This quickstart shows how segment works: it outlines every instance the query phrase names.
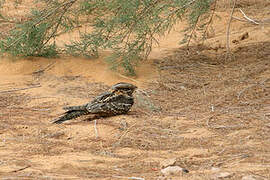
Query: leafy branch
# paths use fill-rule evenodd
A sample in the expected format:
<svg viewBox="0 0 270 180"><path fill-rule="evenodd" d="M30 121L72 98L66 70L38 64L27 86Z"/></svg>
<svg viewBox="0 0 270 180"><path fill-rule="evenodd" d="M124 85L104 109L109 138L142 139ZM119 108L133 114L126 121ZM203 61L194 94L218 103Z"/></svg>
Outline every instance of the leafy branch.
<svg viewBox="0 0 270 180"><path fill-rule="evenodd" d="M36 1L45 3L44 7L40 10L35 10L24 23L18 24L10 31L9 36L0 40L0 49L2 53L6 53L18 56L41 56L52 57L57 55L60 51L55 42L55 38L61 34L72 30L76 27L81 26L88 27L89 31L80 34L80 39L65 43L64 52L75 56L97 57L100 50L109 50L113 52L107 59L112 65L112 69L124 70L127 74L134 75L136 64L143 59L146 59L151 51L154 44L158 44L158 37L162 36L169 32L176 23L185 18L189 21L190 27L186 29L186 34L191 33L190 38L195 37L194 33L197 27L199 21L204 21L205 17L208 17L211 4L216 0L170 0L166 1L160 0L132 0L128 1L124 0L70 0L66 1L62 0L38 0Z"/></svg>

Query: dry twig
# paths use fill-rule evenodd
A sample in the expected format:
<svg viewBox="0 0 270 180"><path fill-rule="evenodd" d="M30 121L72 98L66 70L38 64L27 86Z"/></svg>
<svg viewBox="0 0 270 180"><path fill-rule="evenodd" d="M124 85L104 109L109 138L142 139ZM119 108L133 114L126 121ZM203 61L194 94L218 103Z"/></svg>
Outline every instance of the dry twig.
<svg viewBox="0 0 270 180"><path fill-rule="evenodd" d="M131 177L117 176L111 176L114 178L126 179L137 180L144 180L144 178L138 177Z"/></svg>
<svg viewBox="0 0 270 180"><path fill-rule="evenodd" d="M245 22L249 22L256 25L266 24L264 23L268 24L270 23L270 19L258 20L256 20L252 19L245 14L241 9L239 9L240 11L243 15L245 19L242 19L238 17L233 16L232 18L237 20L240 21Z"/></svg>
<svg viewBox="0 0 270 180"><path fill-rule="evenodd" d="M140 82L134 79L123 75L119 73L116 73L117 75L121 77L132 81L136 83L138 83Z"/></svg>
<svg viewBox="0 0 270 180"><path fill-rule="evenodd" d="M12 172L18 172L26 169L32 166L30 165L28 165L22 168L11 171Z"/></svg>
<svg viewBox="0 0 270 180"><path fill-rule="evenodd" d="M250 18L240 9L239 9L242 14L243 14L244 18L248 20L248 21L253 23L257 25L259 25L259 23L254 20Z"/></svg>
<svg viewBox="0 0 270 180"><path fill-rule="evenodd" d="M33 72L33 74L43 73L44 71L48 69L57 62L55 61L49 64L43 68L40 69Z"/></svg>
<svg viewBox="0 0 270 180"><path fill-rule="evenodd" d="M21 88L17 88L9 90L0 91L0 93L8 93L18 91L30 89L35 88L41 87L41 85L39 84L35 85L29 87Z"/></svg>
<svg viewBox="0 0 270 180"><path fill-rule="evenodd" d="M97 139L99 137L97 127L97 120L94 120L94 123L95 135Z"/></svg>
<svg viewBox="0 0 270 180"><path fill-rule="evenodd" d="M130 132L131 128L132 128L138 123L135 123L131 126L119 137L118 144L120 144L123 138Z"/></svg>
<svg viewBox="0 0 270 180"><path fill-rule="evenodd" d="M227 44L226 42L227 51L225 59L226 61L228 57L229 56L231 60L231 56L230 43L230 28L233 15L236 3L237 0L234 0L234 2L231 13L227 28Z"/></svg>
<svg viewBox="0 0 270 180"><path fill-rule="evenodd" d="M258 85L261 86L262 85L269 80L270 80L270 78L268 78L258 83L254 84L251 85L243 89L238 93L237 98L239 100L241 96L244 92L250 88L251 88Z"/></svg>

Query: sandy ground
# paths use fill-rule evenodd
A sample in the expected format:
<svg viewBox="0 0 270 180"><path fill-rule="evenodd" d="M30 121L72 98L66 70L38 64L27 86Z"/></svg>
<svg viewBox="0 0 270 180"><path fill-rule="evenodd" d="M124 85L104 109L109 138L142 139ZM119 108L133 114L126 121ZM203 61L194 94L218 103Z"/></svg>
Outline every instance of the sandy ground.
<svg viewBox="0 0 270 180"><path fill-rule="evenodd" d="M225 21L227 22L230 13L225 6L219 5L217 12L221 19L215 18L211 33L203 45L191 44L189 49L178 44L178 40L184 35L179 32L184 28L180 24L167 36L160 40L160 46L154 48L149 60L137 68L137 77L127 77L109 70L107 64L103 62L104 56L96 60L73 58L45 59L39 58L15 60L2 58L0 63L0 179L127 179L133 177L149 179L181 179L186 180L213 179L218 172L212 169L217 167L220 172L226 172L231 175L225 179L240 179L245 176L252 175L259 179L270 179L270 35L270 24L255 25L237 21L232 21L231 34L231 47L233 59L225 61L226 49ZM79 105L90 101L93 97L106 90L113 84L122 81L133 83L139 87L139 91L135 94L136 102L129 114L97 120L99 138L95 138L94 121L87 121L87 116L59 125L51 124L51 121L63 112L62 106ZM269 3L262 1L251 1L244 0L238 5L251 17L258 19L269 18ZM162 177L160 163L168 158L176 158L176 165L188 169L190 173L184 173L167 177ZM247 32L249 37L242 38ZM236 12L237 17L241 17L240 13Z"/></svg>

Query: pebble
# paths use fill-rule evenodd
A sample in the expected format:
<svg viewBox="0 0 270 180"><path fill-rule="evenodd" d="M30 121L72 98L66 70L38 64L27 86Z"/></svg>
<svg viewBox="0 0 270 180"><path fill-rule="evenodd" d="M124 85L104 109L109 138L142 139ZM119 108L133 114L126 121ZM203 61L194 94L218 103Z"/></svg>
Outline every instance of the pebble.
<svg viewBox="0 0 270 180"><path fill-rule="evenodd" d="M188 173L188 170L185 169L178 166L171 166L167 167L161 170L161 173L166 176L173 175L179 175L183 172Z"/></svg>
<svg viewBox="0 0 270 180"><path fill-rule="evenodd" d="M267 180L265 178L257 176L251 175L245 175L247 176L243 176L242 179L243 180Z"/></svg>
<svg viewBox="0 0 270 180"><path fill-rule="evenodd" d="M215 174L212 176L212 179L218 179L229 178L233 176L233 174L228 172L219 172Z"/></svg>
<svg viewBox="0 0 270 180"><path fill-rule="evenodd" d="M172 158L170 159L166 159L161 162L160 161L161 168L165 168L169 166L174 166L176 162L176 158Z"/></svg>
<svg viewBox="0 0 270 180"><path fill-rule="evenodd" d="M212 166L211 171L215 172L219 172L220 170L220 168L213 167Z"/></svg>

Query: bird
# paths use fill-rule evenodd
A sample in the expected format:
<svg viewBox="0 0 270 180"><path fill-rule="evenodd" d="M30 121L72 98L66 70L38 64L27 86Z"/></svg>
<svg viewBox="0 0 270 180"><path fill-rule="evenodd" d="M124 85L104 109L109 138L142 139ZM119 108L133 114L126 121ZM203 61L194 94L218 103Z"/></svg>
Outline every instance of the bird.
<svg viewBox="0 0 270 180"><path fill-rule="evenodd" d="M138 88L134 85L129 83L124 82L120 82L112 86L109 91L103 93L94 98L92 101L86 104L79 106L71 106L62 108L67 112L63 113L64 114L52 122L55 124L60 124L66 121L85 115L93 114L102 117L114 116L128 113L128 112L131 108L133 106L134 102L133 92Z"/></svg>

